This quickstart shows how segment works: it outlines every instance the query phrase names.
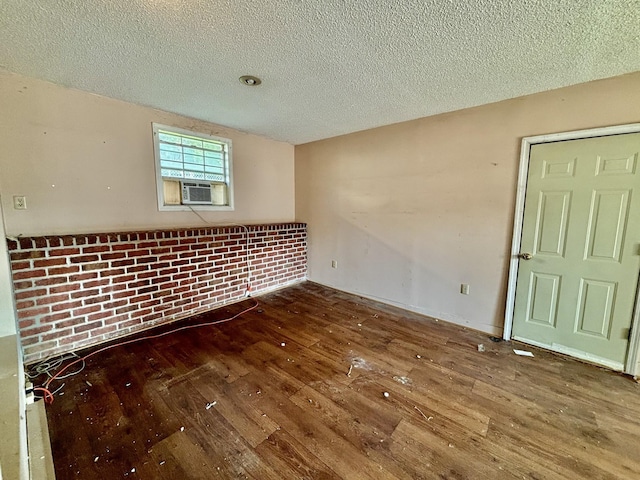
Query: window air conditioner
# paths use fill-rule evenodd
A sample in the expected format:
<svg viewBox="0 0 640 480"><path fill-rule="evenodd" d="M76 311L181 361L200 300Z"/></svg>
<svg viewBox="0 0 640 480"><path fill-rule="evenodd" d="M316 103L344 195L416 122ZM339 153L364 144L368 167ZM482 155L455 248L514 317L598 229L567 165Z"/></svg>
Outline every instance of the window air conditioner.
<svg viewBox="0 0 640 480"><path fill-rule="evenodd" d="M182 204L199 204L212 205L212 199L211 184L207 183L186 182L182 182Z"/></svg>

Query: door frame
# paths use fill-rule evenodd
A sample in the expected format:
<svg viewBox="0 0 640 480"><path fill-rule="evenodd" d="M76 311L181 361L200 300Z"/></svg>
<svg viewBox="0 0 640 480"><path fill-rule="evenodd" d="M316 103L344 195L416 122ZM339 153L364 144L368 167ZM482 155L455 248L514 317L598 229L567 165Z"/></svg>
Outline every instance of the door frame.
<svg viewBox="0 0 640 480"><path fill-rule="evenodd" d="M524 208L528 174L530 151L532 146L537 144L615 135L630 133L640 133L640 123L630 124L534 136L523 137L521 147L516 197L512 243L510 258L503 336L503 340L511 340L515 302L516 284L519 264L518 253L520 252L522 231L524 219ZM625 364L624 373L637 376L636 367L639 360L638 355L640 351L640 327L640 304L640 277L639 280L639 288L637 289L627 356Z"/></svg>

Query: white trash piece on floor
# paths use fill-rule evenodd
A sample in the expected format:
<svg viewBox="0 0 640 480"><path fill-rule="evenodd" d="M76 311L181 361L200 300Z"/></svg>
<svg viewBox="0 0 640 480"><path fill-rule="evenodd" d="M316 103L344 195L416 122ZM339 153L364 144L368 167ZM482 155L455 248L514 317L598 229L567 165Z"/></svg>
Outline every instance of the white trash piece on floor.
<svg viewBox="0 0 640 480"><path fill-rule="evenodd" d="M534 357L534 354L531 352L522 350L514 349L513 350L516 355L522 356L533 357Z"/></svg>

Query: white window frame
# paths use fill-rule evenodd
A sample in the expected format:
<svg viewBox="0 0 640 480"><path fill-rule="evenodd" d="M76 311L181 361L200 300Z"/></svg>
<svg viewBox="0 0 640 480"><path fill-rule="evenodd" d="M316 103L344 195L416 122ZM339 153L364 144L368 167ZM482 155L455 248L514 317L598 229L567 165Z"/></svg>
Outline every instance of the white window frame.
<svg viewBox="0 0 640 480"><path fill-rule="evenodd" d="M208 211L234 211L232 143L230 139L215 136L202 133L156 123L152 123L156 178L157 201L159 211L191 211L195 210ZM227 166L227 187L228 205L210 205L192 204L166 205L164 199L164 186L160 163L160 156L158 136L158 130L163 130L177 134L191 136L223 143L227 144L227 154L226 158ZM180 180L175 178L167 178L167 180Z"/></svg>

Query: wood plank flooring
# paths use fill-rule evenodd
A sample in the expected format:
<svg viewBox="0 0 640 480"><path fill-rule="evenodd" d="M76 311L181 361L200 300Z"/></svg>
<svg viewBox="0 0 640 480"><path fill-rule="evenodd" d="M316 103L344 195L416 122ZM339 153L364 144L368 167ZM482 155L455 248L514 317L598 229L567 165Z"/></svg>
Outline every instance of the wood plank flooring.
<svg viewBox="0 0 640 480"><path fill-rule="evenodd" d="M57 479L306 479L640 479L640 386L629 378L533 348L535 359L515 356L509 343L492 343L486 335L366 300L308 282L258 298L261 306L235 320L215 327L203 327L112 349L90 358L83 372L66 380L63 391L47 409ZM200 322L227 317L253 304L248 300L191 320ZM477 344L484 343L486 351L478 353Z"/></svg>

